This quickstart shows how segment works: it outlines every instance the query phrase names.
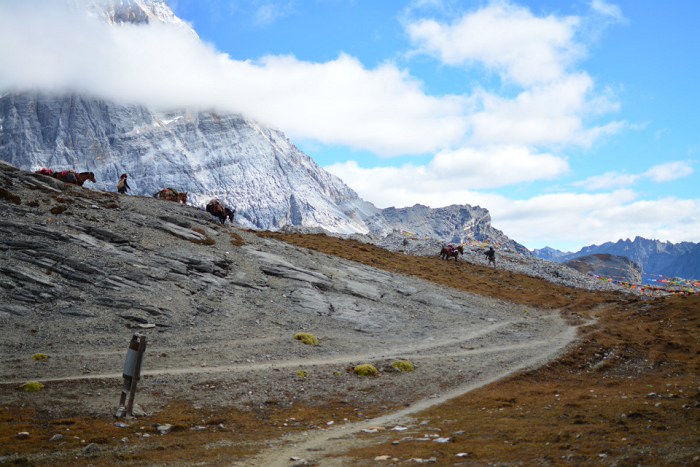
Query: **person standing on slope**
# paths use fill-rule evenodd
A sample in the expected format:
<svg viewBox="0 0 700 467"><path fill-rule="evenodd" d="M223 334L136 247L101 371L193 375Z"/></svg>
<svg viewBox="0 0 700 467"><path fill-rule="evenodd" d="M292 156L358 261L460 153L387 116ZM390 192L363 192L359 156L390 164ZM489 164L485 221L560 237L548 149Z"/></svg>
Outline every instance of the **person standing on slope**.
<svg viewBox="0 0 700 467"><path fill-rule="evenodd" d="M130 189L130 188L127 182L127 174L122 174L117 185L118 191L121 194L125 194L128 189Z"/></svg>
<svg viewBox="0 0 700 467"><path fill-rule="evenodd" d="M488 261L488 264L493 264L494 269L496 266L495 255L495 251L492 246L491 248L490 246L489 250L484 253Z"/></svg>

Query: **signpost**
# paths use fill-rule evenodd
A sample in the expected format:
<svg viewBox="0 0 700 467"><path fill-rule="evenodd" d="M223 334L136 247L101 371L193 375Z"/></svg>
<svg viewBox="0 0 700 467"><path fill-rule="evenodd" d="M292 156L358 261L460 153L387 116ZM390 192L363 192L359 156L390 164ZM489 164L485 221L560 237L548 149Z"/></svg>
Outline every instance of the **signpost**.
<svg viewBox="0 0 700 467"><path fill-rule="evenodd" d="M120 401L116 416L118 418L125 415L132 416L137 383L140 378L140 374L143 357L146 347L147 341L146 336L139 333L134 333L128 347L123 373L124 382L122 388Z"/></svg>

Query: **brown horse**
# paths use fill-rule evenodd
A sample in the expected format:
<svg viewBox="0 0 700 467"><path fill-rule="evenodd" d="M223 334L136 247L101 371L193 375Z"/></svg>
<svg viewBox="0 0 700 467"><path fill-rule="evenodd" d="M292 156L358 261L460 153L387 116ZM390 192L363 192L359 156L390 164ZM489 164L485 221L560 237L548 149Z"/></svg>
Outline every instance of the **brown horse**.
<svg viewBox="0 0 700 467"><path fill-rule="evenodd" d="M65 183L77 185L82 187L86 181L90 181L96 184L96 180L93 172L82 172L78 173L72 170L54 171L51 169L42 168L41 170L35 172L43 175L47 175L52 177Z"/></svg>
<svg viewBox="0 0 700 467"><path fill-rule="evenodd" d="M165 188L154 194L153 197L164 200L176 202L180 202L187 205L187 192L179 192L172 188Z"/></svg>
<svg viewBox="0 0 700 467"><path fill-rule="evenodd" d="M224 224L227 218L233 223L235 213L235 209L232 210L224 206L222 202L217 199L214 199L209 202L206 207L206 211L218 218L221 224Z"/></svg>
<svg viewBox="0 0 700 467"><path fill-rule="evenodd" d="M442 259L449 260L450 257L454 257L456 263L459 254L464 254L464 251L462 245L455 247L451 245L446 245L448 246L443 246L441 250L439 255Z"/></svg>

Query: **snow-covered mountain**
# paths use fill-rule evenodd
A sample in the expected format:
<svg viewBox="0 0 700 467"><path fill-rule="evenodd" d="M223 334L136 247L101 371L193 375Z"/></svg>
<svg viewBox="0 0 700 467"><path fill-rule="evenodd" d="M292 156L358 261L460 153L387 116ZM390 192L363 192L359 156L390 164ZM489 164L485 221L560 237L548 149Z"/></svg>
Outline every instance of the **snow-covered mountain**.
<svg viewBox="0 0 700 467"><path fill-rule="evenodd" d="M337 233L359 233L383 236L395 230L404 230L420 235L456 242L472 239L494 241L526 253L525 249L491 226L487 209L465 205L433 209L419 205L409 208L381 210L361 198L339 179L324 170L286 138L281 131L269 128L242 115L180 109L165 111L113 102L81 94L55 94L37 91L0 95L0 158L24 170L37 170L43 167L95 172L97 189L115 191L120 174L127 172L133 195L150 195L166 187L188 192L190 204L202 206L211 198L218 198L237 210L236 221L241 226L274 230L287 226L318 227ZM152 21L167 22L189 27L175 16L163 0L107 0L81 3L116 28L125 22L144 25Z"/></svg>

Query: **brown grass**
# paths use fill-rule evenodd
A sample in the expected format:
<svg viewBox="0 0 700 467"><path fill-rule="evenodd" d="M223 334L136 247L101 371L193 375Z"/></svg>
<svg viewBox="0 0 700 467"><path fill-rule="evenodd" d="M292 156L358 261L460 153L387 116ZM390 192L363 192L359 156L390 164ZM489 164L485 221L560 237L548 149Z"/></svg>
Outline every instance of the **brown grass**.
<svg viewBox="0 0 700 467"><path fill-rule="evenodd" d="M648 300L611 293L594 293L556 285L528 276L461 262L447 263L438 259L391 253L368 244L325 236L263 233L259 234L394 272L411 275L469 292L551 310L574 322L595 317L596 323L583 329L579 343L561 358L540 369L519 374L477 390L420 414L426 423L403 432L388 431L364 435L374 443L352 453L354 465L377 465L376 455L391 455L404 462L412 458L436 458L438 465L700 465L700 296ZM293 431L317 429L327 420L356 420L381 414L387 408L367 406L360 413L343 401L328 401L317 406L284 408L273 403L246 411L222 409L215 413L173 400L163 411L126 428L117 428L111 418L72 417L55 421L35 408L13 406L0 408L0 457L17 452L20 458L38 453L52 453L44 465L69 463L73 465L202 463L210 465L227 464L248 457L265 446L265 441ZM101 449L94 457L75 455L76 450L94 441ZM165 436L155 435L152 423L173 423L176 430ZM414 440L428 434L451 438L448 443ZM54 433L63 433L65 444L48 441ZM17 440L17 432L30 431L30 439ZM150 439L135 434L149 432ZM206 427L201 431L190 430L195 426ZM119 441L127 435L129 444Z"/></svg>

